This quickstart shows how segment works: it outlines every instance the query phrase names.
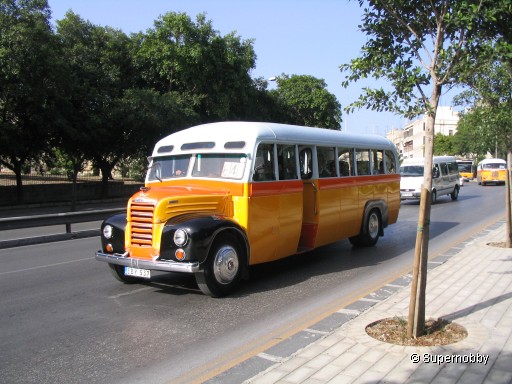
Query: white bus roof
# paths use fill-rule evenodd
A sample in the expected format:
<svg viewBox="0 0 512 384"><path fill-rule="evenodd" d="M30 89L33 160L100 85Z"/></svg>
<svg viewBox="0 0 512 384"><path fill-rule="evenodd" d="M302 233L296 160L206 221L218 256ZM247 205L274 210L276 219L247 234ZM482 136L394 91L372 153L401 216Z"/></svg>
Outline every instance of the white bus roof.
<svg viewBox="0 0 512 384"><path fill-rule="evenodd" d="M172 134L160 140L155 146L152 156L190 152L190 150L181 150L182 144L202 142L214 142L215 146L211 150L224 149L225 142L246 142L245 152L249 147L251 152L257 142L267 141L300 144L339 146L358 148L371 148L397 150L392 142L381 136L373 134L362 134L348 133L334 130L273 123L247 122L221 122L195 126Z"/></svg>
<svg viewBox="0 0 512 384"><path fill-rule="evenodd" d="M488 159L484 159L478 163L480 164L484 164L497 163L506 164L506 161L502 159L496 158L486 158Z"/></svg>

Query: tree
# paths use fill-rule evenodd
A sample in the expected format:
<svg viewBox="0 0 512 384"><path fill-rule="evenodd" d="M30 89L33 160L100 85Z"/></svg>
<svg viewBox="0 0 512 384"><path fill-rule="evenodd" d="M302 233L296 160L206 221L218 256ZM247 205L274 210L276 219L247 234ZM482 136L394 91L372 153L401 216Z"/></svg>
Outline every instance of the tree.
<svg viewBox="0 0 512 384"><path fill-rule="evenodd" d="M486 147L489 152L493 153L493 148L496 157L507 157L506 204L506 233L506 243L508 248L512 247L512 211L511 194L512 150L512 127L510 123L511 119L512 96L510 91L512 87L512 32L510 28L512 21L512 5L509 0L492 2L490 17L483 20L483 32L484 38L473 52L473 60L479 64L464 74L463 83L470 88L459 99L470 105L470 110L461 121L461 133L466 133L467 136L473 135L482 137L482 147ZM498 155L499 151L503 155Z"/></svg>
<svg viewBox="0 0 512 384"><path fill-rule="evenodd" d="M459 143L463 143L464 148L467 152L475 154L479 158L483 158L489 153L499 158L506 158L507 152L507 141L510 140L510 120L511 122L510 108L503 105L502 108L493 108L489 106L479 106L462 115L458 125L458 131L455 137Z"/></svg>
<svg viewBox="0 0 512 384"><path fill-rule="evenodd" d="M445 135L441 133L436 133L434 139L434 148L433 155L438 156L448 155L453 154L460 154L460 152L457 143L456 137L454 136Z"/></svg>
<svg viewBox="0 0 512 384"><path fill-rule="evenodd" d="M295 75L289 76L284 74L276 78L278 88L269 92L276 100L278 106L281 110L281 114L286 121L280 122L315 127L321 127L339 130L341 122L341 106L334 95L327 90L327 85L324 80L306 75Z"/></svg>
<svg viewBox="0 0 512 384"><path fill-rule="evenodd" d="M256 59L251 40L242 40L233 33L223 36L213 29L211 21L207 21L204 14L197 15L195 23L184 13L169 12L155 21L154 28L134 36L137 41L136 60L138 70L142 75L142 87L154 89L161 93L176 92L186 99L200 117L202 122L207 122L230 119L243 119L250 108L250 93L253 88L253 82L250 76L250 70L254 68Z"/></svg>
<svg viewBox="0 0 512 384"><path fill-rule="evenodd" d="M370 77L378 80L385 79L391 84L390 90L366 87L358 100L345 108L349 112L356 108L365 107L379 111L391 111L409 118L424 113L427 117L425 132L425 174L419 213L408 327L408 336L417 337L423 333L425 321L425 300L432 179L432 163L435 117L443 87L448 87L461 83L461 74L466 73L472 65L470 59L478 49L478 44L482 36L481 23L492 18L492 2L471 0L464 1L436 0L429 1L375 0L369 3L359 0L360 6L365 6L361 30L369 37L362 49L362 56L342 65L341 70L347 73L342 84L346 87L349 83Z"/></svg>
<svg viewBox="0 0 512 384"><path fill-rule="evenodd" d="M57 118L55 106L58 96L56 81L59 69L55 46L55 41L50 24L50 10L46 0L0 0L0 163L16 174L17 196L19 203L23 200L22 180L21 176L23 166L46 150Z"/></svg>
<svg viewBox="0 0 512 384"><path fill-rule="evenodd" d="M68 12L63 19L57 22L57 35L66 58L65 85L63 89L67 103L63 113L65 122L59 131L55 143L63 157L68 159L72 167L74 180L86 161L90 161L101 170L104 197L108 195L108 181L111 177L113 168L124 160L145 157L154 143L165 134L184 127L199 120L186 99L173 90L162 93L153 90L139 88L143 81L135 67L134 56L138 48L138 39L135 35L130 38L121 31L95 25L82 19L72 12Z"/></svg>

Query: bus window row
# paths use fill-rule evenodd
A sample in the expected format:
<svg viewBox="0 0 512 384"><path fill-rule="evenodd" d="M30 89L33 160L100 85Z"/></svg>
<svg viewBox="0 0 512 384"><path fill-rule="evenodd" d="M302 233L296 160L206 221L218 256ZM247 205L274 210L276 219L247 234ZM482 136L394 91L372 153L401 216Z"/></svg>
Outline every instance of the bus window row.
<svg viewBox="0 0 512 384"><path fill-rule="evenodd" d="M359 176L386 174L395 174L398 168L396 163L396 159L392 151L384 150L335 147L311 146L268 143L259 143L254 164L253 181L289 180L319 178Z"/></svg>

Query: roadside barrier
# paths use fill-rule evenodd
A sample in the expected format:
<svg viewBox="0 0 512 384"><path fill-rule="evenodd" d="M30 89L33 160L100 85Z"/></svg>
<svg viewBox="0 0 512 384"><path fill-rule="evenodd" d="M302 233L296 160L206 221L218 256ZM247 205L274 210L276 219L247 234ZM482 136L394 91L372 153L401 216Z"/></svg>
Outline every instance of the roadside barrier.
<svg viewBox="0 0 512 384"><path fill-rule="evenodd" d="M71 224L103 220L114 214L125 212L127 208L116 208L114 209L107 209L86 211L59 213L4 218L0 218L0 231L47 226L64 225L65 233L36 236L18 239L4 240L0 240L0 249L58 241L66 240L76 238L92 237L100 235L100 228L93 230L76 231L72 232Z"/></svg>

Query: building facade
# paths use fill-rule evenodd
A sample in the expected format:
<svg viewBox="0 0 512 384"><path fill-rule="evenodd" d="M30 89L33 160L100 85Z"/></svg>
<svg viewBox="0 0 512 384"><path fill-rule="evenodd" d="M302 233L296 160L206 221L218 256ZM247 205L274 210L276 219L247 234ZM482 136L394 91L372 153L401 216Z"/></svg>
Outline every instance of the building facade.
<svg viewBox="0 0 512 384"><path fill-rule="evenodd" d="M422 116L421 118L411 121L402 129L393 129L387 133L387 138L395 143L402 159L411 158L424 157L425 153L425 131L427 116ZM455 134L457 130L457 124L459 120L459 113L448 106L439 106L437 110L434 129L434 134L440 133L451 136Z"/></svg>

